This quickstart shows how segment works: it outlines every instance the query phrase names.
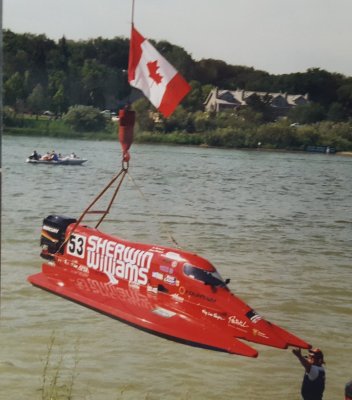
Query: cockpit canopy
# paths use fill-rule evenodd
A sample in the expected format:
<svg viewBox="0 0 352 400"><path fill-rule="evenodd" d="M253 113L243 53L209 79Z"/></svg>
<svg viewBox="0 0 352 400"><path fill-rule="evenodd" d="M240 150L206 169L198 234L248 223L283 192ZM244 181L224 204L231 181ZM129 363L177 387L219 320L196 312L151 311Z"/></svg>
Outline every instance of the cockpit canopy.
<svg viewBox="0 0 352 400"><path fill-rule="evenodd" d="M228 282L229 281L224 281L222 277L220 275L216 270L212 272L211 271L207 271L198 267L188 264L184 264L183 270L185 275L193 279L197 280L213 287L216 286L225 287Z"/></svg>

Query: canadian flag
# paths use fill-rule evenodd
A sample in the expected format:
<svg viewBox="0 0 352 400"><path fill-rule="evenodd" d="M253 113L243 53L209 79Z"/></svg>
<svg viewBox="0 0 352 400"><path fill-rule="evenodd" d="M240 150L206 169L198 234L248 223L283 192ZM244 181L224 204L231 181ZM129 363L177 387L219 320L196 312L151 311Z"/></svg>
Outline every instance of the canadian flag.
<svg viewBox="0 0 352 400"><path fill-rule="evenodd" d="M190 91L191 87L171 64L157 52L157 50L132 26L129 59L128 74L128 78L130 85L141 90L154 106L166 117L170 116L186 94Z"/></svg>

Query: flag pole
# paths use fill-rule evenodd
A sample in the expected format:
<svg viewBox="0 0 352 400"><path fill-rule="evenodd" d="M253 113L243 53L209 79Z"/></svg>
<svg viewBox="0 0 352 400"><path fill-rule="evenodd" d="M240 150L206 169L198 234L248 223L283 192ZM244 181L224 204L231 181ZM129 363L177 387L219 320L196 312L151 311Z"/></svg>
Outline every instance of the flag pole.
<svg viewBox="0 0 352 400"><path fill-rule="evenodd" d="M130 63L131 49L132 31L134 27L134 14L135 4L135 0L132 0L131 20L131 31L130 44L130 48L129 53L130 51L129 57L127 73L127 79L129 83L129 77L128 79L129 73ZM128 103L131 104L131 97L133 88L131 88L131 90L128 96Z"/></svg>
<svg viewBox="0 0 352 400"><path fill-rule="evenodd" d="M132 0L132 9L131 22L132 27L134 24L134 10L135 0Z"/></svg>

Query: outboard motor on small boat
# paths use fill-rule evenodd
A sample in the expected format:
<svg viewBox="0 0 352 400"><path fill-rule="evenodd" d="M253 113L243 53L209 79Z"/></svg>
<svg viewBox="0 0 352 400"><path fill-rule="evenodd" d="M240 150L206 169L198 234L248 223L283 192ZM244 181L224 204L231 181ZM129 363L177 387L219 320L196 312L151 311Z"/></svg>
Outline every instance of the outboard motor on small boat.
<svg viewBox="0 0 352 400"><path fill-rule="evenodd" d="M43 224L41 233L40 244L42 247L41 257L47 259L53 259L54 254L58 252L65 239L65 235L67 227L71 224L76 222L76 219L69 217L54 215L50 215L43 220ZM62 249L60 252L64 251Z"/></svg>

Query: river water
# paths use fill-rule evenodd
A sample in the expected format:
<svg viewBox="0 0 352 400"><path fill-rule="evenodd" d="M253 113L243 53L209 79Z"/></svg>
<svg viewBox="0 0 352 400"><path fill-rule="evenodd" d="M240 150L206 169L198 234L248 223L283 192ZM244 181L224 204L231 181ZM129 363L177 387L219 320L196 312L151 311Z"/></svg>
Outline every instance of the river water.
<svg viewBox="0 0 352 400"><path fill-rule="evenodd" d="M130 240L173 246L172 238L184 249L197 253L211 260L224 278L231 278L230 288L263 316L323 349L326 360L327 380L325 400L343 399L344 384L352 378L351 361L352 296L351 291L352 256L352 158L333 155L224 150L188 147L133 145L129 174L108 219L100 229ZM148 334L31 286L26 277L41 270L39 241L42 219L52 213L76 217L121 167L119 142L104 142L4 136L3 141L2 224L0 399L41 399L51 391L56 398L91 399L97 400L136 399L160 400L256 399L267 400L298 399L303 369L290 350L280 350L252 344L260 352L257 360L185 346ZM53 148L63 153L74 152L90 160L81 167L29 165L23 161L35 149L44 152Z"/></svg>

